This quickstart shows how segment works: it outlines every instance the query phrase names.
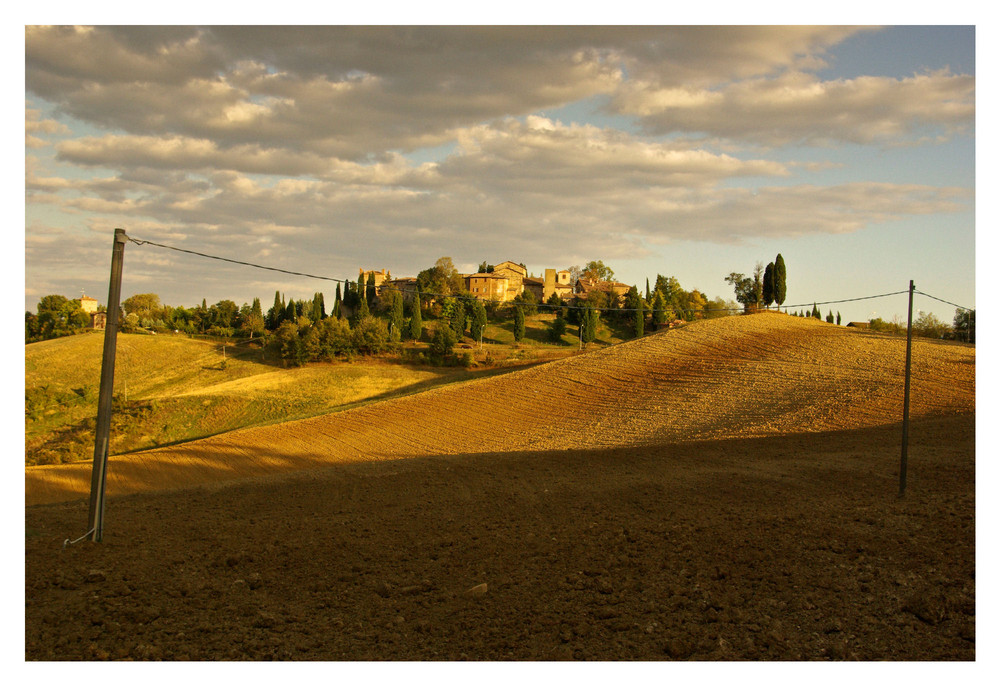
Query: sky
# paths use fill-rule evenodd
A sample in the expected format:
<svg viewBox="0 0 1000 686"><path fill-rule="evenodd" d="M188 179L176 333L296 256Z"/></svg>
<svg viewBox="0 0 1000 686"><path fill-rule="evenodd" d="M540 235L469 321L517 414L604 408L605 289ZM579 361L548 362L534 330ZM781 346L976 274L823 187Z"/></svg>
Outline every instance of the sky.
<svg viewBox="0 0 1000 686"><path fill-rule="evenodd" d="M711 297L734 298L725 277L783 257L787 270L787 306L819 306L850 321L906 319L907 296L854 300L907 290L911 278L919 292L913 307L951 323L957 306L976 307L976 27L959 25L885 26L378 26L25 26L25 308L32 311L47 293L107 299L113 231L120 226L130 237L225 258L324 277L356 280L359 269L388 269L394 277L413 276L446 255L465 273L482 262L522 261L534 275L602 259L620 281L641 288L661 273ZM227 299L243 305L258 296L266 310L277 291L300 300L322 291L331 303L336 283L219 262L149 245L126 244L122 297L154 291L165 304L190 306Z"/></svg>

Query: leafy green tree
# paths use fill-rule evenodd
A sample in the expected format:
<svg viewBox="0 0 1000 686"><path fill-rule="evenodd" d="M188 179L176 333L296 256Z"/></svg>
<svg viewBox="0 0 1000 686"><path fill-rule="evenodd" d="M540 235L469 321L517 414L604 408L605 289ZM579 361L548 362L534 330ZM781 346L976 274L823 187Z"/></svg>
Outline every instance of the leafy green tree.
<svg viewBox="0 0 1000 686"><path fill-rule="evenodd" d="M953 320L953 328L956 339L968 343L975 343L975 310L969 310L958 307Z"/></svg>
<svg viewBox="0 0 1000 686"><path fill-rule="evenodd" d="M657 290L653 295L651 319L655 329L667 321L667 317L665 301L662 293Z"/></svg>
<svg viewBox="0 0 1000 686"><path fill-rule="evenodd" d="M464 281L454 265L451 257L440 257L434 266L417 273L417 287L422 292L431 294L431 298L461 293L465 290Z"/></svg>
<svg viewBox="0 0 1000 686"><path fill-rule="evenodd" d="M154 293L143 293L134 295L122 302L122 308L126 314L134 313L141 319L145 318L152 319L161 308L160 297ZM234 302L233 306L235 311L236 306Z"/></svg>
<svg viewBox="0 0 1000 686"><path fill-rule="evenodd" d="M353 347L361 354L372 355L381 353L388 349L389 339L387 323L383 320L369 314L360 318L356 325L352 327L352 337Z"/></svg>
<svg viewBox="0 0 1000 686"><path fill-rule="evenodd" d="M916 334L925 337L938 339L942 338L951 331L951 327L933 314L928 312L918 312L918 318L913 323L913 329Z"/></svg>
<svg viewBox="0 0 1000 686"><path fill-rule="evenodd" d="M465 304L461 299L453 298L449 298L449 317L450 324L458 339L461 339L465 334L467 322L467 314Z"/></svg>
<svg viewBox="0 0 1000 686"><path fill-rule="evenodd" d="M745 311L756 305L758 301L755 288L755 283L753 278L747 277L742 273L733 272L724 279L733 286L735 295L737 302L743 305Z"/></svg>
<svg viewBox="0 0 1000 686"><path fill-rule="evenodd" d="M477 299L473 301L471 308L472 312L470 327L470 331L474 338L481 340L484 329L488 321L487 312L482 302Z"/></svg>
<svg viewBox="0 0 1000 686"><path fill-rule="evenodd" d="M623 318L631 321L633 328L634 336L638 338L643 335L644 323L644 309L642 299L636 286L632 286L626 294L623 310Z"/></svg>
<svg viewBox="0 0 1000 686"><path fill-rule="evenodd" d="M786 270L785 263L781 254L779 252L774 262L774 275L773 298L775 303L780 307L785 302L786 296Z"/></svg>
<svg viewBox="0 0 1000 686"><path fill-rule="evenodd" d="M593 281L613 281L615 276L613 270L608 267L601 260L589 261L584 267L582 276Z"/></svg>
<svg viewBox="0 0 1000 686"><path fill-rule="evenodd" d="M336 357L350 354L354 349L351 329L346 319L331 318L322 319L315 327L319 335L319 359L331 361Z"/></svg>
<svg viewBox="0 0 1000 686"><path fill-rule="evenodd" d="M299 335L299 328L296 322L286 320L281 323L272 336L270 345L283 361L299 367L307 361L307 354Z"/></svg>
<svg viewBox="0 0 1000 686"><path fill-rule="evenodd" d="M554 343L560 344L564 343L563 338L567 329L567 324L561 313L559 313L550 325L548 333L549 340Z"/></svg>
<svg viewBox="0 0 1000 686"><path fill-rule="evenodd" d="M538 313L537 300L530 290L525 289L522 293L518 294L513 300L514 303L522 308L524 316L532 316Z"/></svg>
<svg viewBox="0 0 1000 686"><path fill-rule="evenodd" d="M435 329L429 347L432 354L442 357L451 354L454 347L457 342L457 338L450 325L444 322L439 322Z"/></svg>
<svg viewBox="0 0 1000 686"><path fill-rule="evenodd" d="M765 267L762 262L756 262L752 275L753 281L753 290L754 300L753 305L758 306L762 303L763 297L763 276L765 269Z"/></svg>
<svg viewBox="0 0 1000 686"><path fill-rule="evenodd" d="M524 338L525 332L525 316L521 305L516 305L514 308L514 327L513 332L515 342L519 342Z"/></svg>

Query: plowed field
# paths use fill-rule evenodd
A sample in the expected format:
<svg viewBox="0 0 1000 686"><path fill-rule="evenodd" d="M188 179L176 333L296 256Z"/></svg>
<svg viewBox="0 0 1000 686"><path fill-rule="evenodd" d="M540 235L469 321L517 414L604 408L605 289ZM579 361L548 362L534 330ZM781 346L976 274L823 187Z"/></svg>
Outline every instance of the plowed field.
<svg viewBox="0 0 1000 686"><path fill-rule="evenodd" d="M221 435L176 446L111 458L108 474L108 494L117 495L338 463L432 455L643 446L679 441L768 436L877 426L898 421L902 417L905 341L781 314L713 320L502 376L434 390L333 415ZM910 413L916 417L974 411L975 350L971 347L917 339L914 346ZM88 496L91 464L28 468L26 472L26 503L35 504Z"/></svg>
<svg viewBox="0 0 1000 686"><path fill-rule="evenodd" d="M318 418L229 434L110 460L105 542L61 545L85 529L89 464L26 469L26 659L975 659L975 348L916 340L911 405L910 485L905 499L896 498L905 342L794 317L762 315L711 321L499 377L441 388Z"/></svg>

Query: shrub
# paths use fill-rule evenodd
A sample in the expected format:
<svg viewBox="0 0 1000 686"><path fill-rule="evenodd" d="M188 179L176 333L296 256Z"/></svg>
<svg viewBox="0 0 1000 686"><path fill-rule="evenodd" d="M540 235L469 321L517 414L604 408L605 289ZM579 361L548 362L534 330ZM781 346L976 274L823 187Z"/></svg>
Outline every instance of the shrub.
<svg viewBox="0 0 1000 686"><path fill-rule="evenodd" d="M563 337L567 329L566 321L561 314L555 318L551 324L548 332L549 340L554 343L563 344Z"/></svg>
<svg viewBox="0 0 1000 686"><path fill-rule="evenodd" d="M457 338L451 326L446 322L441 322L436 328L430 344L430 349L433 354L437 356L445 356L451 354L454 347L457 342Z"/></svg>
<svg viewBox="0 0 1000 686"><path fill-rule="evenodd" d="M361 354L378 354L383 352L388 348L389 336L386 322L370 315L361 317L352 331L352 341L354 349Z"/></svg>

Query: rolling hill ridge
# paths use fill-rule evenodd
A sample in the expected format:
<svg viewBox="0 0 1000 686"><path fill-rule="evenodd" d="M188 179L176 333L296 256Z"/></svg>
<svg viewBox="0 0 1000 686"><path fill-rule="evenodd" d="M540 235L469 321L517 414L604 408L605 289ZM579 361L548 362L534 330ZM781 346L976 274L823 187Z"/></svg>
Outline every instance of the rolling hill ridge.
<svg viewBox="0 0 1000 686"><path fill-rule="evenodd" d="M236 431L191 442L110 458L107 487L110 496L236 479L347 462L428 456L662 445L682 442L761 437L871 427L900 422L902 412L905 341L786 315L764 314L698 322L683 328L496 377L447 386L310 419ZM975 348L927 340L914 341L911 418L975 412ZM89 493L90 463L27 468L26 501L27 505L84 498Z"/></svg>

